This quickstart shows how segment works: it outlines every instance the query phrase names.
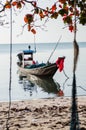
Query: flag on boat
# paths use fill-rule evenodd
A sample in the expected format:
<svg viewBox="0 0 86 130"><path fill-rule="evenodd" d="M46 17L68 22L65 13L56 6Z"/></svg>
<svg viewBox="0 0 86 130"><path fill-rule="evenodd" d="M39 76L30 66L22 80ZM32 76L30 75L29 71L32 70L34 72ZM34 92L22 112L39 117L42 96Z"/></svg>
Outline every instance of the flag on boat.
<svg viewBox="0 0 86 130"><path fill-rule="evenodd" d="M64 61L65 57L59 57L56 62L57 67L61 73L62 69L63 71L64 65Z"/></svg>

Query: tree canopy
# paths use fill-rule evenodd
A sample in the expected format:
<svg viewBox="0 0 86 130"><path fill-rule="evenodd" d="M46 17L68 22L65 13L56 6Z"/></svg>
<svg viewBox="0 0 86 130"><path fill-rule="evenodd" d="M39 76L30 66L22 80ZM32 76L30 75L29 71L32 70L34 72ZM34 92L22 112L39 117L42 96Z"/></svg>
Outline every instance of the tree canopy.
<svg viewBox="0 0 86 130"><path fill-rule="evenodd" d="M44 21L45 24L49 19L58 19L59 16L63 17L62 18L63 23L68 27L69 31L73 32L74 31L74 51L74 64L73 75L72 100L73 98L72 107L72 113L71 118L72 116L71 123L71 130L76 130L78 123L78 113L76 116L77 111L76 96L76 80L75 73L78 57L79 53L79 49L78 45L76 41L76 32L77 28L76 27L76 23L78 23L84 25L86 24L86 0L58 0L54 1L52 5L50 6L46 5L46 7L44 8L40 6L39 5L39 1L42 1L40 0L5 0L1 0L0 3L0 25L2 26L7 23L6 22L5 20L6 19L2 20L2 16L3 18L6 16L5 12L12 9L13 10L17 13L20 9L20 13L22 13L23 12L25 8L27 8L27 12L25 12L23 20L24 20L24 22L23 29L26 25L28 30L28 31L33 32L31 33L36 34L36 28L41 27L37 25L36 24L39 19L41 21L39 22ZM9 88L9 92L11 89L11 69L12 67L11 56L10 57L10 77ZM9 120L11 103L11 97L10 99L9 106L8 118ZM9 123L7 119L7 129L9 129ZM11 55L12 52L13 51L10 51L10 55ZM46 0L45 0L45 4L46 2ZM76 7L75 5L76 3Z"/></svg>
<svg viewBox="0 0 86 130"><path fill-rule="evenodd" d="M3 12L5 12L10 9L11 9L12 7L15 12L19 12L19 10L21 10L20 12L24 11L24 9L27 5L28 9L27 7L27 12L25 12L23 20L24 20L24 25L23 27L27 26L28 31L30 31L34 34L36 34L36 28L41 27L38 25L36 25L37 21L40 20L40 22L44 20L44 24L45 23L50 19L58 19L59 16L63 17L62 18L62 20L66 27L68 27L68 28L72 33L74 30L74 16L76 13L76 22L80 24L85 25L86 23L86 0L76 0L76 9L74 9L74 0L57 0L53 3L51 7L48 7L48 5L44 8L39 6L39 0L31 0L33 1L29 0L4 0L4 1L2 0L0 3L0 25L4 25L4 22L6 22L2 20L3 14ZM5 17L5 14L4 15Z"/></svg>

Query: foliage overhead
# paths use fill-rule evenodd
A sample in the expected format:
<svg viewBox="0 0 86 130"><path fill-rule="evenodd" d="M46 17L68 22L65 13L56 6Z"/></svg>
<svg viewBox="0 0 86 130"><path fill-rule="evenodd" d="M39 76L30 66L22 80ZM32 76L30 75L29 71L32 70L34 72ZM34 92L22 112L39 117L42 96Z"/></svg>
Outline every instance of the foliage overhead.
<svg viewBox="0 0 86 130"><path fill-rule="evenodd" d="M37 26L35 23L40 19L40 21L47 21L49 19L57 19L60 15L62 18L62 20L67 27L68 27L71 32L75 31L74 30L74 16L75 14L77 19L77 23L84 25L86 24L86 0L76 0L76 9L74 9L74 0L55 0L57 1L53 3L51 7L46 6L48 7L45 8L41 7L38 6L38 0L31 0L33 1L29 0L4 0L4 3L2 0L0 3L0 16L3 16L1 15L4 11L5 13L7 9L9 9L13 8L16 12L20 10L22 10L21 12L25 9L23 8L27 6L25 5L31 6L28 12L28 9L27 12L24 17L24 21L25 25L23 27L27 26L28 31L30 31L34 34L36 34L36 28L41 26ZM2 22L0 18L0 25L3 25L3 20Z"/></svg>

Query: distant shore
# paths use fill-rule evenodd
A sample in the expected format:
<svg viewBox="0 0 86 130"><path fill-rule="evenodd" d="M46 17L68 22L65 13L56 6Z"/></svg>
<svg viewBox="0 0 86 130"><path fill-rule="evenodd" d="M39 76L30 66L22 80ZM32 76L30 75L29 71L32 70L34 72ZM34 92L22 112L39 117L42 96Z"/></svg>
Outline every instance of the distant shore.
<svg viewBox="0 0 86 130"><path fill-rule="evenodd" d="M9 129L12 130L68 130L70 129L71 111L71 98L67 97L59 97L57 98L43 99L20 101L13 101L11 105L11 110L9 124ZM80 125L81 130L86 130L86 96L79 96L77 101L78 106L78 110ZM6 128L6 124L8 113L8 103L6 102L0 102L0 130L7 130Z"/></svg>

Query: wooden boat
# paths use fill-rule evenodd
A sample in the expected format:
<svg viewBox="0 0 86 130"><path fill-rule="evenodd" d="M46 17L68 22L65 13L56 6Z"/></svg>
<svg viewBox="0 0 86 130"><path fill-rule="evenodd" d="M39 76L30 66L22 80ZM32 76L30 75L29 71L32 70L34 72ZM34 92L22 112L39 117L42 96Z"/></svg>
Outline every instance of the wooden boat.
<svg viewBox="0 0 86 130"><path fill-rule="evenodd" d="M58 69L61 69L62 66L63 68L63 62L60 61L64 61L64 58L66 57L60 57L59 60L54 63L48 63L50 62L46 63L39 63L41 64L36 63L33 59L33 55L34 51L30 49L30 46L28 50L24 50L20 53L17 55L19 60L17 63L17 64L19 68L19 74L23 75L28 76L28 74L34 75L40 77L47 77L52 78ZM60 67L59 66L60 64Z"/></svg>

